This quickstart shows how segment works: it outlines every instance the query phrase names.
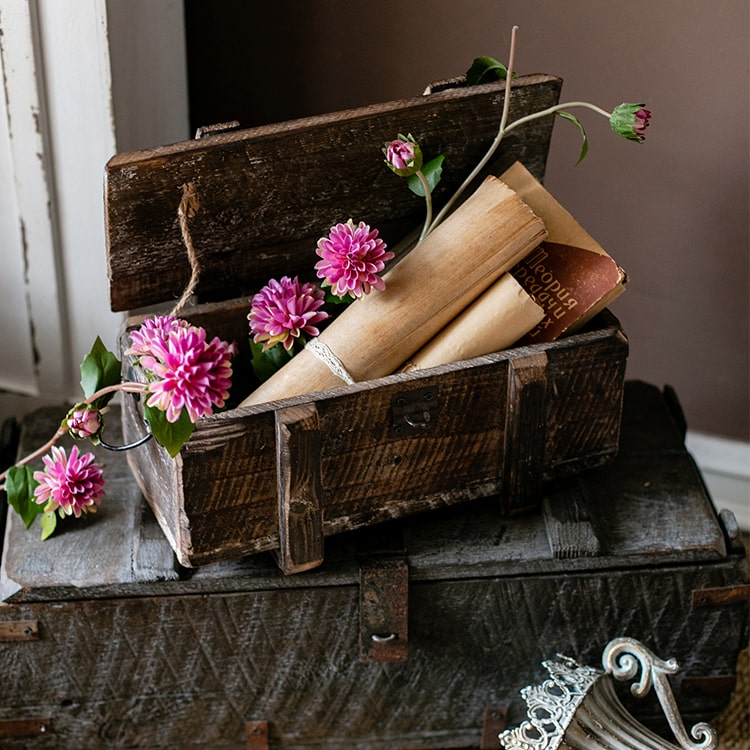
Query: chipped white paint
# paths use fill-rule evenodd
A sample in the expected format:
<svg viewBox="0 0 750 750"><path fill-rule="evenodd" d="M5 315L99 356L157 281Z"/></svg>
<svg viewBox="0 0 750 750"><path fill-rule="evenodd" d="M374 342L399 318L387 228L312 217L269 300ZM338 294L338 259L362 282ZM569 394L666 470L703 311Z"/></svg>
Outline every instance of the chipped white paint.
<svg viewBox="0 0 750 750"><path fill-rule="evenodd" d="M104 234L103 175L105 162L119 149L145 148L188 137L187 93L182 4L176 0L154 3L137 0L0 0L0 70L4 83L0 105L0 249L3 265L0 275L0 391L12 392L12 397L0 395L0 417L20 413L39 403L80 397L78 365L98 334L108 347L114 347L123 316L110 312Z"/></svg>
<svg viewBox="0 0 750 750"><path fill-rule="evenodd" d="M45 391L59 393L61 376L66 367L67 335L55 243L55 209L51 179L51 163L45 140L45 126L42 99L43 94L37 64L39 51L35 31L36 22L34 4L17 0L0 0L0 57L4 86L3 108L5 116L0 127L0 141L6 150L3 156L3 212L1 225L4 268L2 287L2 324L0 328L0 346L4 355L0 358L0 384L5 388L27 394L38 394Z"/></svg>

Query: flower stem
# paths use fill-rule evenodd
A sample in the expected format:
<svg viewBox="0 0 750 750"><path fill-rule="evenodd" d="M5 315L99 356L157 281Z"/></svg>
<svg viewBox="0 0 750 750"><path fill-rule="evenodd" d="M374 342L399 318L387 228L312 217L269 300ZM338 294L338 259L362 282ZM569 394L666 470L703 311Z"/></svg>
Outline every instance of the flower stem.
<svg viewBox="0 0 750 750"><path fill-rule="evenodd" d="M506 73L505 93L502 113L497 135L490 147L484 156L441 210L423 236L427 235L441 222L464 191L491 158L499 146L506 132L506 125L509 112L516 42L516 34L519 26L514 26L511 31L511 38L508 63Z"/></svg>
<svg viewBox="0 0 750 750"><path fill-rule="evenodd" d="M420 169L415 174L419 179L425 191L426 213L425 222L420 236L420 240L424 239L430 230L430 225L432 222L432 214L433 210L432 205L432 195L430 186L424 174Z"/></svg>
<svg viewBox="0 0 750 750"><path fill-rule="evenodd" d="M498 133L484 156L437 215L430 225L426 223L420 239L425 237L442 221L458 199L477 175L487 164L499 147L505 135L520 126L532 121L555 113L562 110L577 107L587 108L609 119L612 114L591 103L583 101L573 101L555 105L543 110L527 115L507 124L510 103L511 85L514 63L517 26L512 29L503 108Z"/></svg>
<svg viewBox="0 0 750 750"><path fill-rule="evenodd" d="M555 105L543 110L527 115L516 120L509 125L504 130L504 134L510 132L519 126L529 122L555 113L559 111L575 107L582 107L590 109L609 119L612 114L591 103L583 101L572 101Z"/></svg>
<svg viewBox="0 0 750 750"><path fill-rule="evenodd" d="M89 405L94 402L103 395L120 391L132 393L145 393L147 389L147 384L131 381L127 381L121 383L105 387L96 392L81 403ZM51 438L42 446L18 461L12 468L16 468L27 464L49 451L67 431L64 421ZM4 482L7 476L8 470L0 473L0 482ZM5 489L3 484L0 489Z"/></svg>

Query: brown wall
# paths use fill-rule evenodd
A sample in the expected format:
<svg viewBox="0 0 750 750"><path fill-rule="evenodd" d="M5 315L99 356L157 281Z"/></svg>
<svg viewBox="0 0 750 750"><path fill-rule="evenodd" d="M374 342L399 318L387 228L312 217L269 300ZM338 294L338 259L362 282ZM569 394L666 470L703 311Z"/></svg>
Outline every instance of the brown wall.
<svg viewBox="0 0 750 750"><path fill-rule="evenodd" d="M260 3L186 0L193 126L239 118L243 127L418 94L427 82L464 72L475 55L488 54L506 60L511 26L520 26L516 69L521 73L546 72L564 78L563 99L587 99L608 108L622 101L645 101L655 114L645 144L629 143L610 134L607 120L580 110L590 141L590 153L581 165L574 167L580 142L577 129L561 120L556 123L545 184L630 273L629 291L612 306L632 342L627 376L676 387L691 429L743 440L750 439L748 341L750 337L748 193L748 61L748 0L632 0L625 4L595 0L275 0L259 10Z"/></svg>

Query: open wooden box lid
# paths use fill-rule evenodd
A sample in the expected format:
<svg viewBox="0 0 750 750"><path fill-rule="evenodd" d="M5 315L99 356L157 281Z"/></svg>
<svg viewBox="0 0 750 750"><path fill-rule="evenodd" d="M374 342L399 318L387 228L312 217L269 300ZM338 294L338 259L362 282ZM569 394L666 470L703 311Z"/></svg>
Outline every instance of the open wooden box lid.
<svg viewBox="0 0 750 750"><path fill-rule="evenodd" d="M273 276L310 276L316 243L334 224L352 218L376 227L389 245L396 242L424 221L424 203L385 164L381 147L401 133L415 136L427 160L445 154L443 178L434 195L435 205L442 205L485 153L497 133L504 99L505 81L469 87L460 81L413 98L255 128L204 134L194 140L142 151L115 155L105 167L105 220L112 310L130 310L178 299L191 278L191 267L179 226L178 209L185 189L192 189L197 210L190 218L190 234L201 270L196 290L199 301L216 301L252 294ZM499 153L498 170L520 159L538 180L543 178L554 117L538 119L508 135ZM540 74L516 78L511 95L511 120L556 104L563 84L560 78Z"/></svg>

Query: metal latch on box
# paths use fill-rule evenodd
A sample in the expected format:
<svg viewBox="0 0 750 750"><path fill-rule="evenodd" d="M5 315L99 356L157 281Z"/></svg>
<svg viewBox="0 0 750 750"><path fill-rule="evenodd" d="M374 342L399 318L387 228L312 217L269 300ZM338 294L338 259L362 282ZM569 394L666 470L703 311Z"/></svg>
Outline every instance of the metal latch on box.
<svg viewBox="0 0 750 750"><path fill-rule="evenodd" d="M431 387L412 390L396 394L392 399L391 405L392 421L392 431L398 437L403 437L412 434L420 434L430 429L435 425L439 411L439 404L437 396L437 388Z"/></svg>

